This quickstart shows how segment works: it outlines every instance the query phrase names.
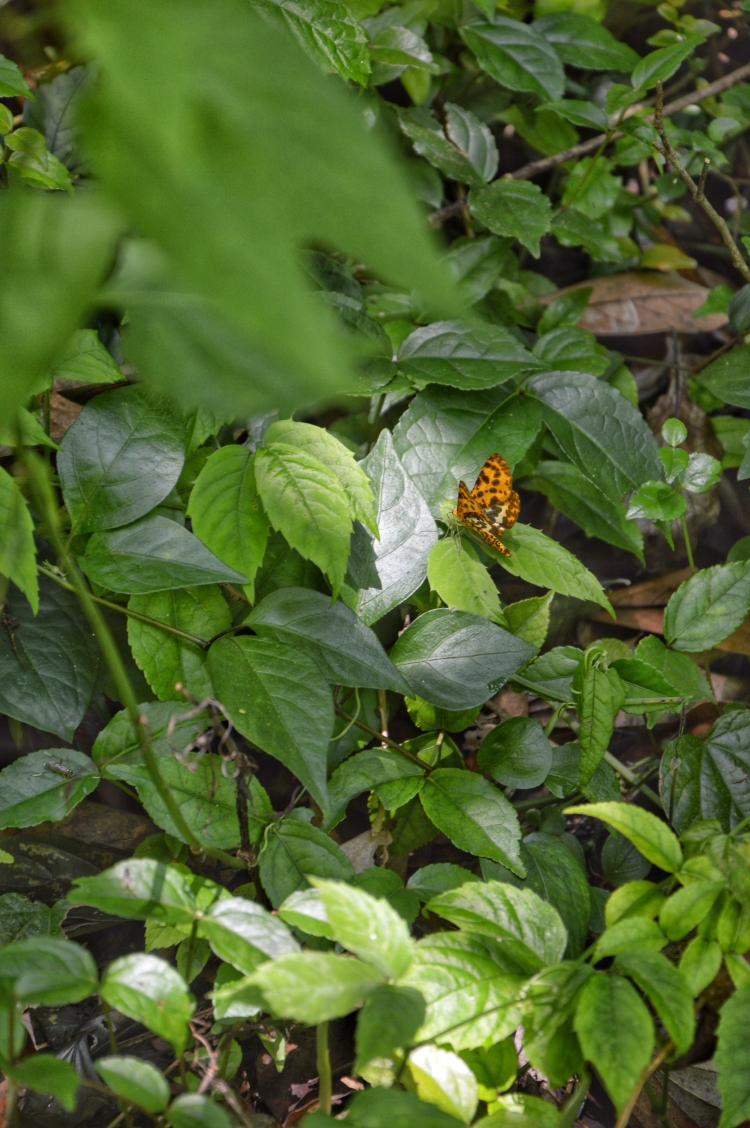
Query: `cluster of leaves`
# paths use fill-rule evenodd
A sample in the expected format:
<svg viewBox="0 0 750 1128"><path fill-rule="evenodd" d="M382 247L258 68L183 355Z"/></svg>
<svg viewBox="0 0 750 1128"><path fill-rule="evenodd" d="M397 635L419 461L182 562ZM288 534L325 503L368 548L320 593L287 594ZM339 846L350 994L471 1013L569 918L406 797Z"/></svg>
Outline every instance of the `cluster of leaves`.
<svg viewBox="0 0 750 1128"><path fill-rule="evenodd" d="M67 746L28 752L0 773L0 829L60 821L105 779L136 797L160 829L127 860L76 885L51 911L14 893L0 898L0 1061L13 1101L20 1085L74 1107L79 1080L69 1062L25 1050L24 1008L100 999L168 1041L182 1064L180 1096L148 1062L114 1054L95 1063L103 1083L129 1108L173 1126L226 1126L242 1030L255 1031L280 1065L290 1021L319 1027L320 1108L308 1123L328 1125L326 1023L357 1011L355 1072L371 1086L349 1102L347 1120L366 1128L402 1123L568 1128L596 1069L624 1124L648 1072L689 1052L706 991L720 976L734 988L721 1009L717 1054L725 1128L750 1117L746 1032L750 1018L750 787L750 713L727 707L704 738L681 734L663 750L658 796L608 751L617 714L645 715L649 727L711 694L695 656L726 640L750 612L750 560L741 544L726 563L694 572L669 599L661 638L546 647L553 595L612 610L598 579L554 538L521 522L503 535L510 558L472 540L452 516L459 479L472 483L488 455L500 451L523 487L543 494L588 533L643 560L643 519L655 521L670 542L688 504L733 465L750 478L749 423L733 413L713 416L725 461L685 450L685 426L670 418L657 440L639 410L636 384L622 357L579 326L591 288L551 296L556 286L525 263L547 245L584 248L594 273L690 265L656 230L685 216L645 107L624 115L681 68L698 77L701 46L719 27L669 4L643 58L599 23L602 13L478 3L464 16L428 0L385 6L376 0L240 1L72 1L62 9L74 57L87 58L32 93L15 64L0 62L0 99L26 98L21 119L0 105L6 189L0 197L0 409L9 462L0 471L0 711L69 745L92 700L120 704L87 755ZM750 125L750 88L736 83L665 126L689 173L728 162L722 149ZM97 968L86 948L60 936L72 904L146 923L146 949ZM545 192L526 175L501 175L495 122L548 157L603 129L595 155L565 160ZM750 408L744 343L705 366L690 384L694 401L708 411ZM504 685L549 702L550 722L510 716L485 733L474 762L463 760L458 738ZM441 834L476 864L426 864L407 879L373 859L404 858ZM565 813L610 827L600 854L608 891L590 882ZM561 1111L519 1089L515 1032L522 1023L524 1055L556 1087L576 1081ZM50 393L56 378L85 389L83 410L58 443L50 436ZM255 773L260 754L284 765L301 785L278 811ZM750 289L716 288L701 312L726 311L737 335L750 329ZM200 1057L190 988L208 968L214 1025ZM365 795L372 828L348 850L334 829ZM505 605L489 570L497 565L544 592ZM463 231L439 256L424 220L425 205ZM639 193L623 189L623 172L653 160L659 175ZM388 717L404 707L420 735L399 744L388 735ZM309 405L338 396L326 427ZM315 64L362 88L356 99ZM408 109L383 97L398 80ZM660 818L632 802L636 793L659 805ZM559 719L576 740L551 743Z"/></svg>

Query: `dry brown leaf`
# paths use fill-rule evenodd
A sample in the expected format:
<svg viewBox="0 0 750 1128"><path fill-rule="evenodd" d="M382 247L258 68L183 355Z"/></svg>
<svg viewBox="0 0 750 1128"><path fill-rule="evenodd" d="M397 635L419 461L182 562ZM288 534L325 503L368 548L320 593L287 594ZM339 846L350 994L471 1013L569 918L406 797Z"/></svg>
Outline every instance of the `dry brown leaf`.
<svg viewBox="0 0 750 1128"><path fill-rule="evenodd" d="M53 390L50 395L50 436L55 442L59 443L69 428L76 420L82 409L82 405L73 402Z"/></svg>

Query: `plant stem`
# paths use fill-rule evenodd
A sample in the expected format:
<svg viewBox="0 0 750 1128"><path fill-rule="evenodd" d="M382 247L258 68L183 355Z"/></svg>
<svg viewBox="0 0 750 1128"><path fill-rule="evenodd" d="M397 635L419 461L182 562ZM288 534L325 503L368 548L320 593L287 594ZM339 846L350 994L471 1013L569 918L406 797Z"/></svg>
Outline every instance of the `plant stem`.
<svg viewBox="0 0 750 1128"><path fill-rule="evenodd" d="M615 1128L627 1128L629 1120L641 1091L645 1083L674 1048L674 1043L670 1039L644 1070L629 1097L617 1120Z"/></svg>
<svg viewBox="0 0 750 1128"><path fill-rule="evenodd" d="M162 776L152 749L150 733L145 717L141 713L126 670L113 637L64 542L60 532L57 506L44 463L28 449L21 448L35 499L46 520L53 543L67 576L98 641L112 676L119 698L129 715L133 724L143 760L151 780L180 836L190 846L236 868L244 868L243 863L224 851L205 846L190 829L176 800Z"/></svg>
<svg viewBox="0 0 750 1128"><path fill-rule="evenodd" d="M563 1106L557 1128L572 1128L577 1118L578 1112L587 1093L591 1078L585 1066L581 1072L573 1091Z"/></svg>
<svg viewBox="0 0 750 1128"><path fill-rule="evenodd" d="M326 1021L319 1024L316 1029L316 1060L319 1082L318 1088L319 1104L320 1111L330 1116L332 1100L332 1077L328 1041L328 1033L329 1023Z"/></svg>
<svg viewBox="0 0 750 1128"><path fill-rule="evenodd" d="M338 707L336 707L336 713L343 719L350 722L369 734L372 737L377 739L384 745L398 752L424 770L429 772L429 766L412 753L391 739L362 721L353 717Z"/></svg>
<svg viewBox="0 0 750 1128"><path fill-rule="evenodd" d="M689 566L692 572L696 571L690 538L685 515L683 513L681 520L683 533Z"/></svg>
<svg viewBox="0 0 750 1128"><path fill-rule="evenodd" d="M606 750L604 754L604 759L613 769L618 774L627 781L639 789L649 798L661 808L663 805L659 797L648 785L640 783L638 776L629 769L610 753Z"/></svg>
<svg viewBox="0 0 750 1128"><path fill-rule="evenodd" d="M191 980L190 975L194 958L197 935L198 920L194 920L190 934L186 964L184 975L185 980L189 986Z"/></svg>
<svg viewBox="0 0 750 1128"><path fill-rule="evenodd" d="M17 1120L16 1114L19 1083L8 1075L6 1081L5 1125L9 1128L16 1128Z"/></svg>

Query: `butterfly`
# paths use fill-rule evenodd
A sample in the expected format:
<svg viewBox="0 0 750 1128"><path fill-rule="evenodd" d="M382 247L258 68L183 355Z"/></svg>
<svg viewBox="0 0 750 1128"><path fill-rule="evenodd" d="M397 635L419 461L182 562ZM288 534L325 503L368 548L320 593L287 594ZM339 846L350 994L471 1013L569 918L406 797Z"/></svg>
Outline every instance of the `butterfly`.
<svg viewBox="0 0 750 1128"><path fill-rule="evenodd" d="M493 453L487 460L481 470L473 488L470 492L464 482L459 482L458 499L453 514L461 523L488 543L491 547L508 558L513 554L499 539L504 532L515 524L520 508L520 498L512 488L512 475L507 462L497 453Z"/></svg>

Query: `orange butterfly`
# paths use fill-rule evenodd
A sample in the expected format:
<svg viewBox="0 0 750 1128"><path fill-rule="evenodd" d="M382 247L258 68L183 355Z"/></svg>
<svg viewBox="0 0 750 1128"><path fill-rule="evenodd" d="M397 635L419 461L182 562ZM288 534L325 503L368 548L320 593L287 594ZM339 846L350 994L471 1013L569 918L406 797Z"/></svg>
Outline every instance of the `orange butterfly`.
<svg viewBox="0 0 750 1128"><path fill-rule="evenodd" d="M489 544L492 548L509 558L513 554L499 539L503 532L515 525L520 507L520 498L512 488L512 475L507 461L495 452L487 460L480 472L474 488L470 492L463 481L459 481L458 500L453 513L459 521Z"/></svg>

